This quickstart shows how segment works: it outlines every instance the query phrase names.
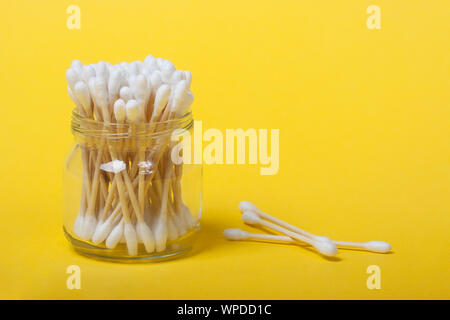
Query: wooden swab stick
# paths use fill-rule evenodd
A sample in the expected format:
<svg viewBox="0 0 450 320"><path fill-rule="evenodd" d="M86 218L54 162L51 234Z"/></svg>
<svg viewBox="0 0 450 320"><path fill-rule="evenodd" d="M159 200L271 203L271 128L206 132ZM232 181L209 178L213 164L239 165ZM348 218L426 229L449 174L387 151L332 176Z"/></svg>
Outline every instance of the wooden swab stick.
<svg viewBox="0 0 450 320"><path fill-rule="evenodd" d="M250 211L243 211L242 218L245 223L252 225L259 225L276 231L284 234L296 240L309 244L315 248L318 252L326 256L335 256L337 252L336 246L332 243L327 241L320 241L312 239L291 231L287 229L269 222L262 219L256 214Z"/></svg>
<svg viewBox="0 0 450 320"><path fill-rule="evenodd" d="M226 229L223 234L227 239L232 240L250 240L255 239L260 240L293 243L298 243L293 238L286 236L266 234L250 233L240 229ZM390 252L391 248L389 244L383 241L356 242L334 241L332 242L339 247L354 248L359 248L364 249L368 251L380 253L385 253Z"/></svg>
<svg viewBox="0 0 450 320"><path fill-rule="evenodd" d="M153 252L155 248L155 240L153 234L151 230L146 224L143 217L143 212L136 197L129 175L124 171L123 176L126 186L128 190L128 194L137 219L136 229L138 236L143 242L147 252ZM127 102L126 107L126 111L127 119L130 124L136 123L139 118L140 112L139 108L140 104L137 103L137 101L132 99ZM125 235L126 237L127 228L131 229L125 225Z"/></svg>

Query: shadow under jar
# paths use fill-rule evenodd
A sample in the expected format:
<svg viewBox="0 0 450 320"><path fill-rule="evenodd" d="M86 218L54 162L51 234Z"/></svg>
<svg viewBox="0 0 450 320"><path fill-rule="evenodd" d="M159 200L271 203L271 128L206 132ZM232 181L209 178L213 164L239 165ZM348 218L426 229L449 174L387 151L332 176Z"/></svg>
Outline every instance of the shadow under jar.
<svg viewBox="0 0 450 320"><path fill-rule="evenodd" d="M183 152L180 141L185 134L190 135L193 125L192 113L188 113L181 118L148 124L124 124L100 122L82 117L75 109L72 113L72 132L75 138L75 143L65 163L64 173L63 226L65 234L77 252L97 258L123 262L156 261L176 257L191 249L200 227L199 221L201 217L202 166L194 164L183 164L182 159Z"/></svg>

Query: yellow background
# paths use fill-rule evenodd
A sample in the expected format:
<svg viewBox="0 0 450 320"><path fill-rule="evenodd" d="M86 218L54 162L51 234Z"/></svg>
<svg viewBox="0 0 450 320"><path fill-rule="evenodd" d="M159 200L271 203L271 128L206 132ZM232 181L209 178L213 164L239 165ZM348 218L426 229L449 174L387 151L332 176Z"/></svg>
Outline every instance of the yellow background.
<svg viewBox="0 0 450 320"><path fill-rule="evenodd" d="M261 1L80 1L16 1L2 1L0 8L1 166L0 173L0 298L40 298L225 299L229 298L288 299L318 298L333 299L450 298L449 268L450 158L450 58L450 5L449 1ZM192 70L195 118L203 121L203 128L280 128L280 172L274 176L259 176L259 165L205 165L203 230L199 247L187 258L158 264L126 265L94 261L74 253L62 233L61 210L63 161L72 141L69 125L72 104L66 92L65 71L75 57L86 64L104 60L114 63L143 59L148 53L170 59L177 67ZM394 253L385 255L341 250L339 261L327 261L313 252L295 246L242 242L227 242L220 234L225 227L243 227L237 209L238 201L251 200L264 210L313 232L344 240L385 240L391 243ZM82 272L82 290L66 289L66 266L78 264ZM372 3L381 7L382 30L368 30L366 8ZM68 30L66 9L72 3L81 7L81 30ZM375 264L381 267L381 290L368 290L366 268Z"/></svg>

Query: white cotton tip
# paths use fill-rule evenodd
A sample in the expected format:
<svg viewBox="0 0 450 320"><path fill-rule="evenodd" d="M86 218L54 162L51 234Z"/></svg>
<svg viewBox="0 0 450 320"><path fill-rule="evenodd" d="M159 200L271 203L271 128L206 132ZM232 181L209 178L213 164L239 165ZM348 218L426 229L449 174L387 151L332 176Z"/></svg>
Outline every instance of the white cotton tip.
<svg viewBox="0 0 450 320"><path fill-rule="evenodd" d="M126 164L125 162L121 160L116 159L105 163L103 163L100 165L100 169L106 172L109 172L117 174L118 173L122 171L126 170Z"/></svg>
<svg viewBox="0 0 450 320"><path fill-rule="evenodd" d="M147 252L150 253L154 251L155 249L155 240L152 232L145 222L138 222L136 226L136 227L138 238L141 242L142 241Z"/></svg>
<svg viewBox="0 0 450 320"><path fill-rule="evenodd" d="M173 99L171 109L174 113L174 111L181 106L181 102L184 98L189 88L186 80L180 80L175 86L173 94Z"/></svg>
<svg viewBox="0 0 450 320"><path fill-rule="evenodd" d="M110 77L108 83L108 89L109 99L111 100L116 97L119 93L120 87L123 80L122 77L123 77L122 72L120 69L116 68L111 71Z"/></svg>
<svg viewBox="0 0 450 320"><path fill-rule="evenodd" d="M153 55L149 54L149 56L148 54L144 60L144 64L148 66L153 62L155 61L155 59Z"/></svg>
<svg viewBox="0 0 450 320"><path fill-rule="evenodd" d="M77 236L81 237L82 233L82 229L84 217L81 213L79 213L76 218L74 224L73 228L74 232Z"/></svg>
<svg viewBox="0 0 450 320"><path fill-rule="evenodd" d="M127 121L130 123L135 123L138 121L139 115L139 104L136 100L132 99L126 103L126 111Z"/></svg>
<svg viewBox="0 0 450 320"><path fill-rule="evenodd" d="M194 97L191 91L188 91L185 96L182 102L181 101L181 106L177 109L177 113L176 116L179 117L180 117L188 113L194 100Z"/></svg>
<svg viewBox="0 0 450 320"><path fill-rule="evenodd" d="M256 206L250 202L248 201L241 201L238 206L239 210L242 212L249 211L253 211L253 212L257 210Z"/></svg>
<svg viewBox="0 0 450 320"><path fill-rule="evenodd" d="M192 81L192 75L190 71L184 71L185 77L185 79L188 83L190 88Z"/></svg>
<svg viewBox="0 0 450 320"><path fill-rule="evenodd" d="M90 78L95 77L95 69L90 65L86 66L83 66L82 72L81 73L81 77L83 81L87 84L88 84Z"/></svg>
<svg viewBox="0 0 450 320"><path fill-rule="evenodd" d="M170 61L166 60L165 60L161 68L161 76L163 81L167 83L168 83L172 82L170 81L173 73L175 72L175 68L173 64Z"/></svg>
<svg viewBox="0 0 450 320"><path fill-rule="evenodd" d="M169 81L171 84L175 84L182 80L186 80L185 79L184 75L185 76L184 72L180 70L177 70L172 73L172 74Z"/></svg>
<svg viewBox="0 0 450 320"><path fill-rule="evenodd" d="M91 99L89 91L89 89L86 84L82 81L78 81L75 85L74 92L77 98L80 102L83 107L84 111L89 115L91 114Z"/></svg>
<svg viewBox="0 0 450 320"><path fill-rule="evenodd" d="M155 244L155 248L157 252L161 252L165 250L166 249L167 233L167 229L164 223L159 219L156 223L155 229L154 232Z"/></svg>
<svg viewBox="0 0 450 320"><path fill-rule="evenodd" d="M170 88L168 85L164 84L160 86L156 92L153 115L152 117L157 117L160 115L167 103L170 95Z"/></svg>
<svg viewBox="0 0 450 320"><path fill-rule="evenodd" d="M106 247L110 249L111 249L115 248L120 241L123 235L124 230L122 221L120 223L115 226L109 235L106 240Z"/></svg>
<svg viewBox="0 0 450 320"><path fill-rule="evenodd" d="M134 75L134 76L138 75L139 71L139 67L137 63L138 62L131 62L128 66L129 73L130 75Z"/></svg>
<svg viewBox="0 0 450 320"><path fill-rule="evenodd" d="M72 68L78 71L79 72L81 72L83 67L83 65L81 61L76 59L71 62L71 68Z"/></svg>
<svg viewBox="0 0 450 320"><path fill-rule="evenodd" d="M107 85L104 78L100 76L96 76L94 79L93 86L93 95L95 96L95 100L99 107L104 108L106 108L108 104L108 98Z"/></svg>
<svg viewBox="0 0 450 320"><path fill-rule="evenodd" d="M98 244L104 241L108 236L113 228L113 224L111 220L107 219L105 222L101 223L98 224L96 229L92 237L92 242L96 244Z"/></svg>
<svg viewBox="0 0 450 320"><path fill-rule="evenodd" d="M147 66L149 70L152 74L153 73L157 71L159 71L159 69L158 65L155 58L154 60L153 58L153 60L146 63L146 68Z"/></svg>
<svg viewBox="0 0 450 320"><path fill-rule="evenodd" d="M389 243L382 241L369 241L364 244L364 248L368 250L373 252L384 253L391 251L391 247Z"/></svg>
<svg viewBox="0 0 450 320"><path fill-rule="evenodd" d="M69 85L68 88L68 93L70 97L75 104L78 109L84 109L81 103L77 98L74 93L71 89Z"/></svg>
<svg viewBox="0 0 450 320"><path fill-rule="evenodd" d="M147 101L149 94L149 90L147 78L142 74L139 74L136 78L135 84L136 86L136 97L141 100L146 101Z"/></svg>
<svg viewBox="0 0 450 320"><path fill-rule="evenodd" d="M138 240L136 231L131 223L129 223L124 225L124 235L126 242L128 250L128 255L133 256L137 255L138 251Z"/></svg>
<svg viewBox="0 0 450 320"><path fill-rule="evenodd" d="M161 69L164 70L171 70L169 71L174 72L176 69L174 65L171 61L167 60L164 60L162 64L162 65Z"/></svg>
<svg viewBox="0 0 450 320"><path fill-rule="evenodd" d="M145 67L145 65L142 61L138 60L135 62L138 68L139 73L141 73L142 72L144 67Z"/></svg>
<svg viewBox="0 0 450 320"><path fill-rule="evenodd" d="M179 218L183 225L183 226L186 230L186 231L190 229L195 225L195 221L189 209L185 206L183 206L181 210L182 211L178 213Z"/></svg>
<svg viewBox="0 0 450 320"><path fill-rule="evenodd" d="M326 256L335 256L337 253L337 249L334 243L325 241L314 241L312 244L314 248L316 248L319 253Z"/></svg>
<svg viewBox="0 0 450 320"><path fill-rule="evenodd" d="M329 238L325 236L314 236L314 240L318 241L327 242L331 242L333 241Z"/></svg>
<svg viewBox="0 0 450 320"><path fill-rule="evenodd" d="M93 99L94 103L98 103L96 102L95 89L95 78L97 77L93 77L89 79L88 85L90 92L91 98Z"/></svg>
<svg viewBox="0 0 450 320"><path fill-rule="evenodd" d="M133 74L133 75L128 76L127 79L128 86L133 94L134 96L135 92L136 87L135 89L136 83L135 85L136 79L136 75Z"/></svg>
<svg viewBox="0 0 450 320"><path fill-rule="evenodd" d="M121 123L125 122L126 118L126 105L124 100L123 99L119 99L115 101L114 106L114 113L117 123Z"/></svg>
<svg viewBox="0 0 450 320"><path fill-rule="evenodd" d="M106 82L109 78L109 69L107 63L103 61L101 61L96 64L94 64L94 67L97 77L100 77L106 80Z"/></svg>
<svg viewBox="0 0 450 320"><path fill-rule="evenodd" d="M156 88L157 89L163 84L162 81L161 75L159 71L156 71L152 73L150 78L152 86L152 88Z"/></svg>
<svg viewBox="0 0 450 320"><path fill-rule="evenodd" d="M240 229L236 229L232 228L233 229L228 229L224 230L223 235L229 240L241 240L248 239L249 237L249 233Z"/></svg>
<svg viewBox="0 0 450 320"><path fill-rule="evenodd" d="M121 99L122 99L126 102L134 98L131 89L127 86L125 86L120 89L120 93L119 94Z"/></svg>
<svg viewBox="0 0 450 320"><path fill-rule="evenodd" d="M244 222L251 225L255 225L260 224L261 219L258 216L258 215L253 212L249 211L244 211L241 216Z"/></svg>
<svg viewBox="0 0 450 320"><path fill-rule="evenodd" d="M187 226L184 219L181 214L175 214L172 218L173 222L177 229L178 235L179 238L187 233Z"/></svg>
<svg viewBox="0 0 450 320"><path fill-rule="evenodd" d="M69 68L66 72L66 79L68 84L72 91L74 91L74 89L76 82L80 80L79 76L76 70L72 68Z"/></svg>
<svg viewBox="0 0 450 320"><path fill-rule="evenodd" d="M152 70L146 65L145 65L142 70L141 73L147 78L151 76L152 72Z"/></svg>
<svg viewBox="0 0 450 320"><path fill-rule="evenodd" d="M91 239L93 234L94 234L97 223L97 220L95 216L93 215L88 215L83 219L82 234L82 238L86 240L90 240Z"/></svg>
<svg viewBox="0 0 450 320"><path fill-rule="evenodd" d="M159 69L162 70L164 63L165 60L163 58L159 57L157 58L156 59L156 63Z"/></svg>
<svg viewBox="0 0 450 320"><path fill-rule="evenodd" d="M179 236L177 227L176 226L171 218L167 218L167 238L170 242L171 241L178 239Z"/></svg>

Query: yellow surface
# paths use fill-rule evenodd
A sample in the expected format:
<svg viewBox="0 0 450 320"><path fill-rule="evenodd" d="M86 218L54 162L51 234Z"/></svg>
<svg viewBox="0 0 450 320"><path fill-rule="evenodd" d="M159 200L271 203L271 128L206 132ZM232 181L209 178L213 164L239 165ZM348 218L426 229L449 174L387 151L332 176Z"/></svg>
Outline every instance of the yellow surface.
<svg viewBox="0 0 450 320"><path fill-rule="evenodd" d="M82 298L183 299L260 298L289 299L318 298L333 299L450 298L449 268L450 158L450 41L450 3L446 1L175 1L17 1L2 1L0 7L1 110L0 229L0 298ZM188 258L158 264L126 265L94 261L75 254L63 236L61 219L62 165L72 140L69 125L72 103L66 93L65 71L75 57L86 63L104 60L114 63L142 59L149 53L171 59L178 67L191 70L194 76L195 116L206 128L280 128L280 172L274 176L259 176L259 165L205 165L203 231L198 249ZM237 209L238 201L251 200L264 210L313 232L344 240L386 240L392 244L394 253L386 255L347 251L339 252L339 261L328 261L309 251L295 246L225 241L220 234L225 227L242 227ZM377 264L381 269L381 290L367 290L366 267ZM81 30L68 30L66 8L73 3L81 7ZM372 4L381 7L381 30L368 30L366 8ZM68 290L66 268L74 264L81 267L81 290Z"/></svg>

